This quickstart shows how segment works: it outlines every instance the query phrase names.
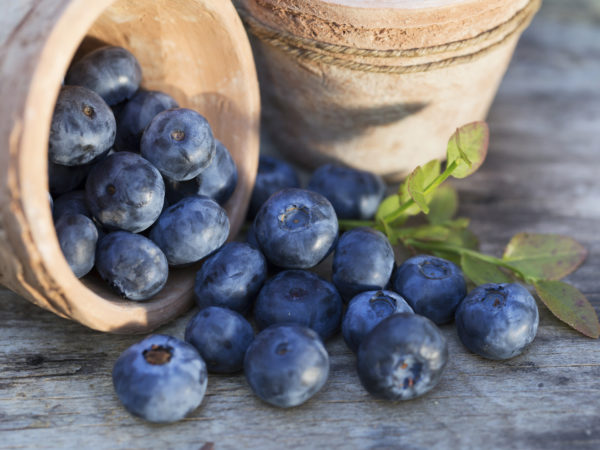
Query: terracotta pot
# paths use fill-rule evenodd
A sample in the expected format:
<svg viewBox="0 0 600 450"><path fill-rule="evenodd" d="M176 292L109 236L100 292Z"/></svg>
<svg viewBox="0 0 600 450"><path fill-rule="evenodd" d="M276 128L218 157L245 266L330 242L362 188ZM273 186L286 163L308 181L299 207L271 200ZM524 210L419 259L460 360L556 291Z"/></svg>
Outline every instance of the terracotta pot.
<svg viewBox="0 0 600 450"><path fill-rule="evenodd" d="M47 151L50 122L54 106L66 69L81 43L87 49L106 44L124 46L134 53L143 68L143 87L162 90L172 95L183 106L196 109L207 117L216 135L232 153L239 169L239 184L227 207L231 224L231 236L235 235L243 221L256 171L258 157L259 93L251 51L244 29L231 3L223 0L94 0L11 1L3 12L5 28L0 32L0 136L0 282L39 306L98 330L122 333L148 331L176 317L191 306L195 267L170 271L168 285L150 301L139 303L120 299L95 274L79 280L73 275L62 254L57 240L48 203Z"/></svg>
<svg viewBox="0 0 600 450"><path fill-rule="evenodd" d="M416 166L435 158L444 158L448 137L460 125L485 118L520 35L539 7L541 0L304 0L237 0L238 8L252 36L263 101L263 127L280 150L296 161L310 168L332 161L376 172L392 180L399 180Z"/></svg>

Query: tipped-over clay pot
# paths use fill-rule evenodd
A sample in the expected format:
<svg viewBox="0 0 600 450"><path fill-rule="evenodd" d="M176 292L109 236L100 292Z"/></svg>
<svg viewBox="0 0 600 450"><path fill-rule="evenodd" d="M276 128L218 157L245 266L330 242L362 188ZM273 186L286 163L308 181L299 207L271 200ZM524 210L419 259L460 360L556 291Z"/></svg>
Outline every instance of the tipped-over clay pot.
<svg viewBox="0 0 600 450"><path fill-rule="evenodd" d="M183 106L195 109L208 118L215 135L231 152L239 170L239 185L226 207L231 221L231 237L236 234L244 218L257 167L258 154L259 100L258 87L251 50L242 24L231 3L225 0L54 0L42 1L23 0L8 3L0 33L0 224L0 282L39 306L98 330L120 333L149 331L181 314L193 304L194 267L172 270L166 287L148 302L134 302L121 299L95 274L79 280L73 275L59 247L48 202L47 152L50 122L62 79L78 48L88 49L107 44L126 47L138 58L143 70L143 88L162 90L170 94Z"/></svg>

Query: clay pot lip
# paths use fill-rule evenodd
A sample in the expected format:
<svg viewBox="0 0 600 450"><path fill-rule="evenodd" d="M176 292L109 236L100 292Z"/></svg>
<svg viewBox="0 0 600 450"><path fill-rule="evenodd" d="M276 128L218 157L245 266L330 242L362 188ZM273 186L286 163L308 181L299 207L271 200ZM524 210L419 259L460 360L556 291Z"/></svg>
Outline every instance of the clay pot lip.
<svg viewBox="0 0 600 450"><path fill-rule="evenodd" d="M5 224L9 242L13 240L19 243L11 247L17 261L26 261L29 267L15 270L22 273L11 282L33 302L61 316L73 319L93 329L118 333L137 333L146 332L182 314L193 304L193 285L177 286L169 292L169 297L138 302L103 297L75 277L63 256L55 232L47 195L48 185L47 145L50 129L50 120L64 75L78 47L92 26L116 0L100 0L90 3L83 0L65 1L62 10L55 13L53 19L39 35L46 40L39 45L39 59L29 74L27 94L22 98L23 112L16 122L10 140L10 152L6 152L15 170L9 171L6 186L10 204L6 207L12 214ZM252 161L246 167L248 192L243 193L238 211L243 209L249 198L258 161L258 125L260 110L258 83L251 50L242 24L230 2L195 0L196 4L209 10L209 17L231 35L232 50L238 69L244 76L241 81L245 94L240 103L247 108L243 113L250 123L244 134L243 152L255 153L256 164ZM237 217L240 213L236 211L236 226L241 224L243 217ZM40 159L40 149L46 149L44 157ZM233 210L230 203L227 208L230 217ZM181 273L188 274L189 270L183 269Z"/></svg>
<svg viewBox="0 0 600 450"><path fill-rule="evenodd" d="M472 2L475 0L366 0L320 0L324 3L328 3L345 7L369 9L389 9L412 10L417 10L438 8L455 6L464 3Z"/></svg>
<svg viewBox="0 0 600 450"><path fill-rule="evenodd" d="M468 39L490 30L508 20L533 0L431 0L426 3L430 7L408 8L411 3L416 6L420 0L370 0L367 5L357 5L361 0L306 0L299 2L292 0L237 0L242 9L269 27L303 38L314 39L327 44L344 45L357 48L383 50L424 48ZM440 6L432 6L438 2Z"/></svg>

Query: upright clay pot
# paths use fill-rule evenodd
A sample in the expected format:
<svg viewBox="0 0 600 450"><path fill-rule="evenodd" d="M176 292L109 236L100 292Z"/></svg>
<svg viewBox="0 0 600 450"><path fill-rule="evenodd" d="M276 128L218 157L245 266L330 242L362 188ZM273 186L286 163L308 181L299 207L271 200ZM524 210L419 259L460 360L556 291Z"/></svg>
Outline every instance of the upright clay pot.
<svg viewBox="0 0 600 450"><path fill-rule="evenodd" d="M143 72L142 87L162 90L172 95L182 106L194 108L207 117L216 135L231 152L239 170L239 184L233 196L226 206L231 223L231 236L236 234L244 218L257 167L258 155L259 94L251 50L242 24L232 4L225 0L51 0L43 1L24 0L8 3L0 33L0 220L0 282L39 306L98 330L121 333L146 332L179 315L193 304L194 267L172 270L166 287L150 301L138 303L121 299L95 274L79 280L73 275L61 252L54 229L48 200L47 153L50 122L61 82L77 49L87 50L106 44L126 47L139 59Z"/></svg>
<svg viewBox="0 0 600 450"><path fill-rule="evenodd" d="M303 0L236 0L236 4L251 35L263 99L263 126L280 151L309 168L333 161L376 172L393 181L400 179L415 167L432 159L444 157L448 138L459 125L485 118L520 35L540 6L541 0Z"/></svg>

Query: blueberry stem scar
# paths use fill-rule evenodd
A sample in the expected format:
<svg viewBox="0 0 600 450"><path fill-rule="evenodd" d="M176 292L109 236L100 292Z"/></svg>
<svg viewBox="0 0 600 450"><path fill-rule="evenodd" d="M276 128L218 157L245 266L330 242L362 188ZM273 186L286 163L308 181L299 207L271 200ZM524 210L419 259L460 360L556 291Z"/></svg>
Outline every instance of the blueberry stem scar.
<svg viewBox="0 0 600 450"><path fill-rule="evenodd" d="M167 363L171 360L172 354L172 349L168 347L165 347L157 345L152 345L150 349L144 350L143 355L145 359L149 364L156 365L163 365Z"/></svg>

